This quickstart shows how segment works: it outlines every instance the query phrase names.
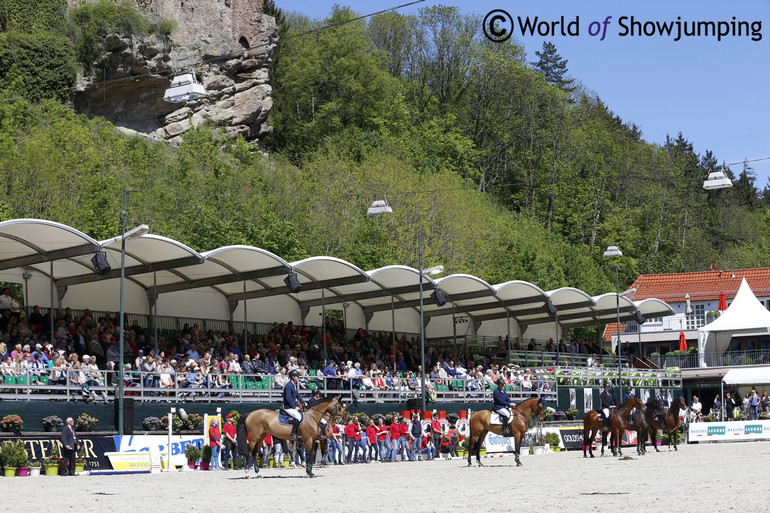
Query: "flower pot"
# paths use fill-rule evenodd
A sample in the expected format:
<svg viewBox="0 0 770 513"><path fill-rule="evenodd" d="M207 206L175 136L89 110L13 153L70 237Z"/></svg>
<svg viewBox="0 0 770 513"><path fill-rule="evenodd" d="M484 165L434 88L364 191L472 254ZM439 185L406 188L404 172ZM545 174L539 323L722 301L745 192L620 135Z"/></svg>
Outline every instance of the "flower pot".
<svg viewBox="0 0 770 513"><path fill-rule="evenodd" d="M158 427L156 426L150 426L149 429L149 431L158 431Z"/></svg>
<svg viewBox="0 0 770 513"><path fill-rule="evenodd" d="M190 469L194 470L196 465L195 466L195 462L188 462L187 464Z"/></svg>
<svg viewBox="0 0 770 513"><path fill-rule="evenodd" d="M552 447L551 449L552 451L557 453L561 451L561 447L557 446L556 447Z"/></svg>
<svg viewBox="0 0 770 513"><path fill-rule="evenodd" d="M57 476L59 472L59 466L58 462L53 464L47 464L46 463L44 472L46 476Z"/></svg>
<svg viewBox="0 0 770 513"><path fill-rule="evenodd" d="M76 461L75 468L75 472L77 473L84 472L85 464L86 463L77 463Z"/></svg>
<svg viewBox="0 0 770 513"><path fill-rule="evenodd" d="M21 477L25 477L29 476L30 467L18 467L17 470L17 476Z"/></svg>
<svg viewBox="0 0 770 513"><path fill-rule="evenodd" d="M44 431L47 432L53 432L53 426L51 425L44 425Z"/></svg>
<svg viewBox="0 0 770 513"><path fill-rule="evenodd" d="M15 477L17 471L16 467L6 467L8 466L4 467L4 476L7 477Z"/></svg>
<svg viewBox="0 0 770 513"><path fill-rule="evenodd" d="M29 476L32 477L39 477L41 472L41 467L30 467L29 472Z"/></svg>
<svg viewBox="0 0 770 513"><path fill-rule="evenodd" d="M201 470L209 470L210 462L201 462L199 468Z"/></svg>
<svg viewBox="0 0 770 513"><path fill-rule="evenodd" d="M534 455L540 455L544 454L544 446L532 446L530 449L530 453Z"/></svg>

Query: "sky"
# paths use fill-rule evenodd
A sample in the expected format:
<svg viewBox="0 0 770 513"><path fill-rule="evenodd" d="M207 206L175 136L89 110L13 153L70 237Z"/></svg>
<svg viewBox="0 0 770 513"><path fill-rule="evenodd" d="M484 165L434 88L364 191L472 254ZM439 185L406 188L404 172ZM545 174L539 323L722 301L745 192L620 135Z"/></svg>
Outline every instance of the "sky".
<svg viewBox="0 0 770 513"><path fill-rule="evenodd" d="M692 144L696 153L703 155L709 149L722 164L740 163L729 167L737 175L742 169L744 160L769 159L749 164L757 175L756 185L762 190L770 177L770 145L768 140L770 109L767 92L770 85L770 0L749 0L738 2L707 0L650 0L631 2L600 0L550 0L546 2L526 2L510 0L426 0L397 12L415 14L422 8L433 5L456 5L462 12L484 16L496 9L505 10L514 21L513 37L525 48L530 62L536 60L535 53L545 41L553 42L567 63L569 74L599 96L612 112L627 123L634 123L641 129L645 140L661 145L669 134L675 138L680 131ZM327 16L335 3L347 6L362 15L408 3L414 0L276 0L276 5L286 11L297 11L315 19ZM719 21L731 33L720 38L714 36L684 37L675 42L674 35L621 35L633 26L637 31L653 27L655 23L676 22L679 16L683 22ZM518 19L557 21L563 16L567 23L579 19L577 35L548 34L522 35ZM733 16L736 22L748 21L749 33L732 34ZM752 22L762 23L756 32L751 31Z"/></svg>

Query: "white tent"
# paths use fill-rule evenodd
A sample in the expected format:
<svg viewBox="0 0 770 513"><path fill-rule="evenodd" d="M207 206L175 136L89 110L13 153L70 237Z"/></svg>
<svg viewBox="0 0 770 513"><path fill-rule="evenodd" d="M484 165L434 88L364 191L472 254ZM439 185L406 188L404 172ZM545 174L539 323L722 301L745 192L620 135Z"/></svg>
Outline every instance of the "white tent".
<svg viewBox="0 0 770 513"><path fill-rule="evenodd" d="M723 382L728 384L751 385L759 385L770 384L770 367L765 366L761 367L735 368L729 370L722 379Z"/></svg>
<svg viewBox="0 0 770 513"><path fill-rule="evenodd" d="M755 332L760 329L767 330L770 334L770 312L756 298L744 277L735 298L729 308L716 320L698 330L698 347L700 367L706 367L705 360L706 353L721 355L728 347L733 334L738 333Z"/></svg>

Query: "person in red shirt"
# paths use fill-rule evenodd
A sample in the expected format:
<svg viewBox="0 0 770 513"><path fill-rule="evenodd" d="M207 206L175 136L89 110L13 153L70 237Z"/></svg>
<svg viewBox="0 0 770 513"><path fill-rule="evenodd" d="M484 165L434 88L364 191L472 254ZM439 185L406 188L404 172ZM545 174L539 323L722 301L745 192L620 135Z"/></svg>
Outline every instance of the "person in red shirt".
<svg viewBox="0 0 770 513"><path fill-rule="evenodd" d="M396 461L396 457L398 453L399 449L399 439L400 431L399 422L400 418L396 416L392 421L389 427L390 440L391 446L391 450L390 461Z"/></svg>
<svg viewBox="0 0 770 513"><path fill-rule="evenodd" d="M378 447L379 461L382 462L388 461L390 458L390 451L386 448L387 444L387 440L388 428L384 424L384 419L380 416L375 427L377 438L376 438Z"/></svg>
<svg viewBox="0 0 770 513"><path fill-rule="evenodd" d="M363 429L360 424L358 417L354 417L354 424L356 432L356 444L355 459L357 462L366 463L367 461L366 455L367 449L362 435ZM360 450L360 458L359 455L359 448Z"/></svg>
<svg viewBox="0 0 770 513"><path fill-rule="evenodd" d="M354 450L356 450L356 428L353 422L353 416L347 420L349 421L345 427L344 433L346 440L345 444L347 448L347 454L345 460L347 464L351 464L351 459L353 458Z"/></svg>
<svg viewBox="0 0 770 513"><path fill-rule="evenodd" d="M368 449L368 461L377 461L378 457L377 431L373 420L370 419L366 428L366 433Z"/></svg>
<svg viewBox="0 0 770 513"><path fill-rule="evenodd" d="M224 440L224 470L230 470L230 460L231 454L235 456L236 441L237 437L236 428L234 424L234 417L231 413L226 416L226 423L223 428Z"/></svg>
<svg viewBox="0 0 770 513"><path fill-rule="evenodd" d="M220 460L221 435L217 419L213 418L210 422L210 427L208 431L211 450L210 470L222 470Z"/></svg>
<svg viewBox="0 0 770 513"><path fill-rule="evenodd" d="M401 456L401 461L406 461L408 453L410 452L409 425L406 418L402 416L400 417L399 432L399 452Z"/></svg>
<svg viewBox="0 0 770 513"><path fill-rule="evenodd" d="M440 449L441 443L441 438L443 431L441 423L439 419L438 413L433 413L431 424L431 431L433 440L433 444L436 450Z"/></svg>

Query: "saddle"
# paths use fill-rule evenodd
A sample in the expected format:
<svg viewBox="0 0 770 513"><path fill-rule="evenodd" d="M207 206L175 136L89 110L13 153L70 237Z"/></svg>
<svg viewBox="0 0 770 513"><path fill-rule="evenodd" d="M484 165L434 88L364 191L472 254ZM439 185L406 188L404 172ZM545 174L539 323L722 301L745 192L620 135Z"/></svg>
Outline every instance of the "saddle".
<svg viewBox="0 0 770 513"><path fill-rule="evenodd" d="M277 411L278 419L279 423L283 425L290 426L292 425L291 421L292 417L281 408ZM300 419L300 425L304 420L304 412L300 411L301 418Z"/></svg>
<svg viewBox="0 0 770 513"><path fill-rule="evenodd" d="M489 421L490 425L502 425L504 417L499 413L495 411L492 411ZM509 423L512 419L512 415L511 417L507 417Z"/></svg>

